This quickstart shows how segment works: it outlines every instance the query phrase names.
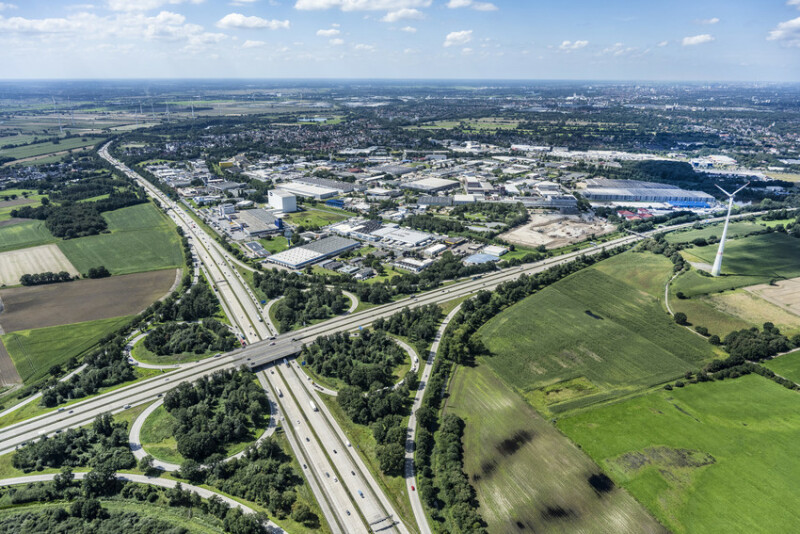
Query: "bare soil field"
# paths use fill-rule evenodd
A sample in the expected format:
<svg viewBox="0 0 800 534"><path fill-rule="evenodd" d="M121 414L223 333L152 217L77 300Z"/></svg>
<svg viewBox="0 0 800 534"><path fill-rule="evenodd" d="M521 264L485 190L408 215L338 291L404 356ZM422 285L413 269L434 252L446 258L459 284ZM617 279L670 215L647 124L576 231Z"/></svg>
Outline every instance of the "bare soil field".
<svg viewBox="0 0 800 534"><path fill-rule="evenodd" d="M529 223L500 235L499 237L507 242L533 248L543 245L548 249L553 249L580 242L588 238L592 235L599 236L615 231L615 226L592 216L584 215L532 214Z"/></svg>
<svg viewBox="0 0 800 534"><path fill-rule="evenodd" d="M794 278L775 282L775 285L763 284L747 287L745 289L774 304L796 315L800 315L800 278Z"/></svg>
<svg viewBox="0 0 800 534"><path fill-rule="evenodd" d="M0 386L8 386L22 383L22 379L16 369L11 358L1 340L0 342Z"/></svg>
<svg viewBox="0 0 800 534"><path fill-rule="evenodd" d="M55 243L41 246L32 247L0 253L0 286L5 285L10 286L19 284L20 277L24 274L33 274L47 272L55 272L66 271L73 275L80 274Z"/></svg>
<svg viewBox="0 0 800 534"><path fill-rule="evenodd" d="M0 329L5 333L137 314L171 290L176 279L176 269L154 271L93 280L82 280L65 283L0 290L0 296L4 309L0 315Z"/></svg>
<svg viewBox="0 0 800 534"><path fill-rule="evenodd" d="M11 218L9 219L0 221L0 227L6 226L10 226L18 223L27 221L30 219L15 218Z"/></svg>
<svg viewBox="0 0 800 534"><path fill-rule="evenodd" d="M7 200L0 201L0 208L9 207L14 207L14 206L30 204L35 202L37 202L28 198L20 197L15 199Z"/></svg>

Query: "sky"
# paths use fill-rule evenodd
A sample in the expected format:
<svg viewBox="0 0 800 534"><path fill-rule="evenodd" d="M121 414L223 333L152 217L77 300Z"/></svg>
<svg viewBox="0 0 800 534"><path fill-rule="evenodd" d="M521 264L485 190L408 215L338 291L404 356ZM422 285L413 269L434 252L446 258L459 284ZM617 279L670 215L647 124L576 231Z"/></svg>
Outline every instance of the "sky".
<svg viewBox="0 0 800 534"><path fill-rule="evenodd" d="M255 0L90 0L88 4L66 0L1 0L0 9L0 79L53 78L298 78L543 79L689 81L800 81L800 0L673 0L666 2L623 0Z"/></svg>

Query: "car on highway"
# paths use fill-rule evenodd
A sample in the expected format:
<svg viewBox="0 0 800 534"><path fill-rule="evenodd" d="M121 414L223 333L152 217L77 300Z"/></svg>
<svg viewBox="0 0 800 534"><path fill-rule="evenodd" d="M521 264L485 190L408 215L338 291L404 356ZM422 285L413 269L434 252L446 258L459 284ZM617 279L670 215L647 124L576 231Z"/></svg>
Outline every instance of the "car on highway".
<svg viewBox="0 0 800 534"><path fill-rule="evenodd" d="M351 470L351 474L354 476L355 476L355 472Z"/></svg>
<svg viewBox="0 0 800 534"><path fill-rule="evenodd" d="M329 478L330 478L330 474L327 472L325 472L326 477Z"/></svg>
<svg viewBox="0 0 800 534"><path fill-rule="evenodd" d="M349 517L351 514L349 510L346 510L346 513Z"/></svg>
<svg viewBox="0 0 800 534"><path fill-rule="evenodd" d="M357 492L361 498L364 498L364 495L362 491L360 490L357 491Z"/></svg>
<svg viewBox="0 0 800 534"><path fill-rule="evenodd" d="M415 491L415 486L413 485L411 485L411 490L414 491Z"/></svg>
<svg viewBox="0 0 800 534"><path fill-rule="evenodd" d="M310 442L310 441L309 437L306 437L306 441L309 442Z"/></svg>
<svg viewBox="0 0 800 534"><path fill-rule="evenodd" d="M336 449L333 449L333 453L336 454L337 454L337 453Z"/></svg>

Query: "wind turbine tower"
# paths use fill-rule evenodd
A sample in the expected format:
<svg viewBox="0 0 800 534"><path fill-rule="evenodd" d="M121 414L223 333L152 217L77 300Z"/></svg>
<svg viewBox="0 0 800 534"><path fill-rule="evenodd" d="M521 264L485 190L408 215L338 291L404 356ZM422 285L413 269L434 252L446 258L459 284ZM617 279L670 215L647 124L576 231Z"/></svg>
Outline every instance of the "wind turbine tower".
<svg viewBox="0 0 800 534"><path fill-rule="evenodd" d="M723 230L715 260L711 272L712 276L717 277L720 275L724 249L733 203L734 196L739 192L748 186L750 182L749 182L732 193L729 193L717 185L715 184L728 198L728 205L727 214Z"/></svg>

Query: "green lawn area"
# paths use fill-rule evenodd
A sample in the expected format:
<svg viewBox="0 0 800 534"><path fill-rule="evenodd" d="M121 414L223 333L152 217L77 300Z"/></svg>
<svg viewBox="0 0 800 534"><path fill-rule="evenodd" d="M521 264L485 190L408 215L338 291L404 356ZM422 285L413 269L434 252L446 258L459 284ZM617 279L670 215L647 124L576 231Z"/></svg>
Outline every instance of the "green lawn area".
<svg viewBox="0 0 800 534"><path fill-rule="evenodd" d="M18 331L0 336L20 375L26 384L32 383L46 376L53 365L63 364L73 356L78 357L97 344L99 340L109 333L115 331L131 320L133 316L127 316L44 328Z"/></svg>
<svg viewBox="0 0 800 534"><path fill-rule="evenodd" d="M131 352L132 357L137 361L150 364L163 365L179 364L188 362L197 361L212 356L215 352L211 351L200 354L196 354L192 352L186 352L178 354L160 356L147 349L144 345L144 339L140 339L134 346Z"/></svg>
<svg viewBox="0 0 800 534"><path fill-rule="evenodd" d="M182 251L177 233L164 214L159 211L153 204L149 203L123 208L102 214L108 222L110 232L76 239L62 241L57 244L70 261L80 272L85 273L90 268L103 265L113 274L125 274L179 267L183 264Z"/></svg>
<svg viewBox="0 0 800 534"><path fill-rule="evenodd" d="M646 510L624 491L617 489L607 493L596 493L587 479L601 470L590 459L527 404L523 398L508 387L481 362L477 367L460 367L452 380L446 410L456 414L466 421L464 438L465 470L477 492L482 516L487 521L489 533L522 532L640 533L663 531ZM553 511L559 509L568 512L565 518L555 518Z"/></svg>
<svg viewBox="0 0 800 534"><path fill-rule="evenodd" d="M268 251L272 254L276 253L281 252L289 248L288 238L281 236L275 236L270 239L258 239L257 241Z"/></svg>
<svg viewBox="0 0 800 534"><path fill-rule="evenodd" d="M800 383L800 350L798 350L771 360L766 361L762 364L774 372L792 381Z"/></svg>
<svg viewBox="0 0 800 534"><path fill-rule="evenodd" d="M0 221L11 219L11 211L24 206L38 206L43 195L38 195L36 191L32 190L16 189L9 189L5 190L0 190ZM3 205L5 201L1 198L5 196L10 196L15 194L19 198L26 198L27 202L13 205Z"/></svg>
<svg viewBox="0 0 800 534"><path fill-rule="evenodd" d="M559 420L558 427L603 467L616 483L626 488L675 534L709 532L728 533L793 532L800 518L797 480L800 475L800 458L796 453L800 432L800 395L759 376L749 375L738 379L691 385L669 391L659 390L615 404L601 407Z"/></svg>
<svg viewBox="0 0 800 534"><path fill-rule="evenodd" d="M497 315L478 331L492 355L486 362L505 382L523 393L533 405L545 412L558 413L639 390L674 379L689 370L695 370L714 357L714 350L706 341L674 323L663 307L658 295L672 271L672 263L664 257L648 253L627 252L574 274L548 287Z"/></svg>
<svg viewBox="0 0 800 534"><path fill-rule="evenodd" d="M304 211L300 211L284 215L282 219L286 222L296 226L301 225L307 228L320 227L345 220L350 215L341 215L327 210L312 208L305 208Z"/></svg>
<svg viewBox="0 0 800 534"><path fill-rule="evenodd" d="M702 238L707 239L712 236L719 238L722 234L723 228L722 224L704 225L702 229L691 229L687 231L679 232L670 232L665 235L666 241L670 243L689 243L695 239ZM755 232L762 231L766 228L754 222L744 221L735 221L730 223L728 231L728 239L739 237L743 237Z"/></svg>
<svg viewBox="0 0 800 534"><path fill-rule="evenodd" d="M46 227L44 221L36 220L26 220L21 222L4 226L0 226L0 252L47 244L58 241Z"/></svg>

